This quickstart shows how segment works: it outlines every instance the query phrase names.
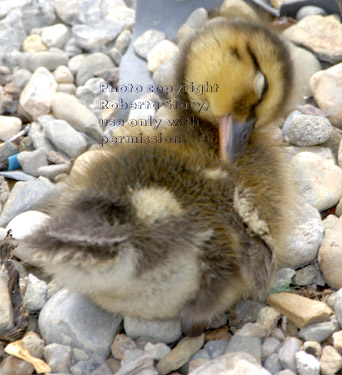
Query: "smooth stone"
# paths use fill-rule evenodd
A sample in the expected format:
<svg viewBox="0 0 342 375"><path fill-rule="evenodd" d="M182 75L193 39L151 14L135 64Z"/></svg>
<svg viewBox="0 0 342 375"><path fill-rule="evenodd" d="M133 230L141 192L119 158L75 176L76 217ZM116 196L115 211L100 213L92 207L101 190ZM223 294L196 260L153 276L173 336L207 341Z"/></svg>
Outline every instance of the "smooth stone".
<svg viewBox="0 0 342 375"><path fill-rule="evenodd" d="M0 226L6 226L13 218L21 213L41 207L43 207L46 202L51 199L58 193L59 189L58 187L47 180L34 180L30 181L19 181L15 184L5 205L0 217Z"/></svg>
<svg viewBox="0 0 342 375"><path fill-rule="evenodd" d="M335 297L334 310L336 314L336 316L340 326L342 326L342 288L338 290Z"/></svg>
<svg viewBox="0 0 342 375"><path fill-rule="evenodd" d="M44 351L44 357L46 361L51 368L54 373L59 372L68 372L71 366L72 360L72 349L70 346L53 343L45 346Z"/></svg>
<svg viewBox="0 0 342 375"><path fill-rule="evenodd" d="M134 50L137 55L147 60L148 53L150 52L155 45L163 40L165 40L166 36L163 32L157 30L151 29L146 31L134 41Z"/></svg>
<svg viewBox="0 0 342 375"><path fill-rule="evenodd" d="M335 225L331 227L326 229L325 236L319 250L318 259L320 267L323 277L330 287L337 289L342 287L341 261L342 249L342 217L340 217L338 221Z"/></svg>
<svg viewBox="0 0 342 375"><path fill-rule="evenodd" d="M325 70L321 70L313 75L310 80L310 87L313 97L320 108L329 115L330 122L335 126L342 129L342 109L340 104L342 100L342 94L341 90L342 84L342 62Z"/></svg>
<svg viewBox="0 0 342 375"><path fill-rule="evenodd" d="M122 54L121 53L117 48L113 47L107 53L108 56L112 59L116 66L119 66L121 62L122 58Z"/></svg>
<svg viewBox="0 0 342 375"><path fill-rule="evenodd" d="M283 293L272 294L268 296L267 301L271 307L273 307L279 311L282 315L286 315L299 329L315 323L326 322L331 314L331 310L328 306L321 302L304 297L296 294L283 292Z"/></svg>
<svg viewBox="0 0 342 375"><path fill-rule="evenodd" d="M299 337L305 341L315 341L321 343L331 336L334 332L338 330L338 324L336 316L332 316L327 322L319 323L307 326L308 327L302 328L299 332Z"/></svg>
<svg viewBox="0 0 342 375"><path fill-rule="evenodd" d="M239 319L244 323L252 322L256 322L258 317L259 312L265 305L262 304L258 302L250 300L245 300L240 302L235 305L234 310L236 313Z"/></svg>
<svg viewBox="0 0 342 375"><path fill-rule="evenodd" d="M281 362L280 362L278 353L274 353L265 361L264 366L264 368L272 374L273 374L282 370L283 368Z"/></svg>
<svg viewBox="0 0 342 375"><path fill-rule="evenodd" d="M170 353L171 350L170 347L163 343L151 344L153 343L147 342L144 348L144 351L151 356L154 360L159 361L163 358Z"/></svg>
<svg viewBox="0 0 342 375"><path fill-rule="evenodd" d="M331 228L336 224L337 224L338 220L339 220L338 216L337 216L330 214L323 220L323 225L325 230Z"/></svg>
<svg viewBox="0 0 342 375"><path fill-rule="evenodd" d="M295 182L301 194L307 203L315 207L320 211L326 210L336 205L342 197L342 169L337 166L333 163L314 154L309 152L301 152L293 157L290 163L292 169Z"/></svg>
<svg viewBox="0 0 342 375"><path fill-rule="evenodd" d="M45 345L44 341L40 338L38 334L32 331L26 333L24 337L22 338L23 346L23 347L29 351L31 355L37 358L42 358L44 353L44 345Z"/></svg>
<svg viewBox="0 0 342 375"><path fill-rule="evenodd" d="M288 369L278 372L275 374L273 375L296 375L296 373Z"/></svg>
<svg viewBox="0 0 342 375"><path fill-rule="evenodd" d="M167 343L175 342L181 335L180 322L176 320L172 320L166 321L159 320L147 321L139 320L126 316L124 318L124 328L127 335L133 339L136 339L142 336L151 337L149 338L157 339L162 342Z"/></svg>
<svg viewBox="0 0 342 375"><path fill-rule="evenodd" d="M257 322L259 324L265 328L267 332L267 334L270 334L274 328L276 328L278 322L281 317L281 315L278 311L271 307L267 306L265 306L260 310L258 315Z"/></svg>
<svg viewBox="0 0 342 375"><path fill-rule="evenodd" d="M17 240L22 240L36 230L41 226L50 218L47 214L37 211L26 211L14 217L8 224L5 231L11 230L12 237Z"/></svg>
<svg viewBox="0 0 342 375"><path fill-rule="evenodd" d="M259 323L246 323L239 329L233 334L235 335L251 337L258 337L264 339L267 335L267 331L266 327L265 327Z"/></svg>
<svg viewBox="0 0 342 375"><path fill-rule="evenodd" d="M239 352L237 353L229 353L214 359L206 363L192 371L189 375L225 375L232 374L255 375L271 375L267 370L263 369L256 359L248 353Z"/></svg>
<svg viewBox="0 0 342 375"><path fill-rule="evenodd" d="M322 348L320 344L321 343L319 343L315 341L307 341L303 343L302 349L307 353L313 355L316 357L320 357L321 355Z"/></svg>
<svg viewBox="0 0 342 375"><path fill-rule="evenodd" d="M51 50L47 51L43 51L34 53L31 58L30 66L32 72L35 72L39 67L43 67L50 71L54 70L59 66L68 64L69 57L64 51L60 50Z"/></svg>
<svg viewBox="0 0 342 375"><path fill-rule="evenodd" d="M278 353L281 347L281 342L277 339L273 337L267 337L264 341L262 347L262 359L265 360L269 357L274 353Z"/></svg>
<svg viewBox="0 0 342 375"><path fill-rule="evenodd" d="M91 375L113 375L113 371L111 371L111 368L105 363L92 372Z"/></svg>
<svg viewBox="0 0 342 375"><path fill-rule="evenodd" d="M110 346L119 328L122 318L118 315L113 315L104 311L81 295L62 289L49 299L41 311L38 320L40 332L47 344L56 343L81 348L90 356L97 356L105 360L110 352Z"/></svg>
<svg viewBox="0 0 342 375"><path fill-rule="evenodd" d="M135 10L127 7L121 6L119 6L114 8L108 7L109 8L105 18L108 23L112 23L115 24L120 25L122 29L131 29L134 27L135 23Z"/></svg>
<svg viewBox="0 0 342 375"><path fill-rule="evenodd" d="M253 8L243 1L241 0L224 0L222 4L220 9L220 13L224 16L232 19L237 18L241 18L246 19L252 21L258 21L259 19L256 13Z"/></svg>
<svg viewBox="0 0 342 375"><path fill-rule="evenodd" d="M156 367L159 375L165 375L174 370L178 369L187 362L188 362L192 355L196 353L203 345L204 341L204 333L200 336L196 337L185 337L179 341L177 345L173 348L169 354L159 361Z"/></svg>
<svg viewBox="0 0 342 375"><path fill-rule="evenodd" d="M311 265L309 265L297 271L295 277L294 276L294 281L297 285L302 286L313 284L317 276L317 271L315 266Z"/></svg>
<svg viewBox="0 0 342 375"><path fill-rule="evenodd" d="M228 345L225 351L225 354L229 353L238 352L243 352L248 353L254 357L257 361L261 362L262 350L262 346L261 339L257 337L251 337L245 336L233 335L231 339L229 340Z"/></svg>
<svg viewBox="0 0 342 375"><path fill-rule="evenodd" d="M36 178L21 171L2 171L0 174L3 177L11 179L17 181L31 181L36 180Z"/></svg>
<svg viewBox="0 0 342 375"><path fill-rule="evenodd" d="M147 57L148 64L147 65L148 70L152 72L155 72L164 62L173 57L179 52L179 47L170 41L166 40L163 40L155 45L149 53Z"/></svg>
<svg viewBox="0 0 342 375"><path fill-rule="evenodd" d="M32 73L28 70L21 68L13 72L13 82L22 90L30 79L32 75Z"/></svg>
<svg viewBox="0 0 342 375"><path fill-rule="evenodd" d="M43 41L48 47L63 48L68 38L70 33L68 28L64 25L64 24L60 23L52 26L43 27L41 36Z"/></svg>
<svg viewBox="0 0 342 375"><path fill-rule="evenodd" d="M342 33L342 24L332 15L326 17L319 15L312 15L304 18L294 25L286 29L282 34L286 38L296 44L303 46L317 54L320 60L329 62L333 64L342 61L342 42L340 36Z"/></svg>
<svg viewBox="0 0 342 375"><path fill-rule="evenodd" d="M342 141L341 139L338 152L338 156L337 160L338 159L337 161L339 166L342 168Z"/></svg>
<svg viewBox="0 0 342 375"><path fill-rule="evenodd" d="M21 93L19 101L24 110L35 120L40 116L44 114L48 114L51 109L51 105L52 97L55 92L57 88L57 83L54 78L52 74L44 67L39 67L33 74L31 78Z"/></svg>
<svg viewBox="0 0 342 375"><path fill-rule="evenodd" d="M74 83L74 79L73 75L70 70L67 66L62 65L62 66L57 67L53 74L57 83L60 84L72 84Z"/></svg>
<svg viewBox="0 0 342 375"><path fill-rule="evenodd" d="M299 375L320 375L320 364L318 360L312 355L302 351L300 351L295 354L296 364Z"/></svg>
<svg viewBox="0 0 342 375"><path fill-rule="evenodd" d="M81 64L88 55L89 54L81 53L70 58L68 65L68 67L72 74L75 75L77 72Z"/></svg>
<svg viewBox="0 0 342 375"><path fill-rule="evenodd" d="M65 93L71 95L75 96L76 92L76 86L74 84L66 83L61 83L63 84L58 84L57 88L57 92Z"/></svg>
<svg viewBox="0 0 342 375"><path fill-rule="evenodd" d="M327 14L324 9L321 8L317 6L309 5L307 6L305 6L301 7L299 11L297 12L296 17L297 20L300 20L305 17L315 15L319 15L326 16Z"/></svg>
<svg viewBox="0 0 342 375"><path fill-rule="evenodd" d="M77 130L85 133L97 141L102 134L102 130L99 125L98 120L95 114L91 111L75 97L75 96L63 93L55 93L52 98L52 109L55 115L58 119L66 121L66 122Z"/></svg>
<svg viewBox="0 0 342 375"><path fill-rule="evenodd" d="M322 349L322 353L320 361L321 369L321 374L323 375L327 375L336 374L342 367L342 358L335 348L329 345L327 345Z"/></svg>
<svg viewBox="0 0 342 375"><path fill-rule="evenodd" d="M116 38L122 30L122 26L118 23L112 22L105 22L101 21L96 23L90 24L77 24L72 27L72 34L77 45L83 49L90 51L97 51Z"/></svg>
<svg viewBox="0 0 342 375"><path fill-rule="evenodd" d="M296 272L294 269L286 267L282 267L284 268L280 268L277 272L277 284L287 281L292 281L292 279Z"/></svg>
<svg viewBox="0 0 342 375"><path fill-rule="evenodd" d="M76 82L77 86L84 85L88 80L94 76L95 72L107 68L113 68L114 64L112 60L108 56L103 53L93 53L85 57L81 62L76 75Z"/></svg>
<svg viewBox="0 0 342 375"><path fill-rule="evenodd" d="M201 29L209 19L208 12L205 8L197 8L189 15L185 22L186 25L194 29Z"/></svg>
<svg viewBox="0 0 342 375"><path fill-rule="evenodd" d="M53 180L59 175L64 173L68 173L71 167L71 163L62 163L60 164L50 165L38 168L38 172L39 176L42 176L47 178L51 180Z"/></svg>
<svg viewBox="0 0 342 375"><path fill-rule="evenodd" d="M27 280L27 284L25 293L23 299L23 305L27 308L30 313L34 313L41 310L46 302L47 298L47 285L45 281L39 279L32 274L29 274Z"/></svg>
<svg viewBox="0 0 342 375"><path fill-rule="evenodd" d="M7 273L3 269L0 273L0 296L1 300L0 309L0 328L1 332L6 332L14 327L13 314L13 310L11 298L10 293L8 287L8 277Z"/></svg>
<svg viewBox="0 0 342 375"><path fill-rule="evenodd" d="M46 44L43 41L40 35L34 34L27 36L23 42L22 47L23 51L26 52L36 53L37 52L46 51L48 48Z"/></svg>
<svg viewBox="0 0 342 375"><path fill-rule="evenodd" d="M196 369L209 362L209 360L204 360L206 359L198 358L200 359L190 360L189 362L188 369L187 373L190 373Z"/></svg>
<svg viewBox="0 0 342 375"><path fill-rule="evenodd" d="M12 356L5 357L0 366L0 370L2 375L30 375L34 372L34 368L32 364L26 361L20 359L13 356Z"/></svg>
<svg viewBox="0 0 342 375"><path fill-rule="evenodd" d="M286 337L285 341L283 342L282 346L279 351L279 359L284 369L288 369L296 373L297 368L295 356L297 352L299 352L302 342L298 338L292 337Z"/></svg>
<svg viewBox="0 0 342 375"><path fill-rule="evenodd" d="M73 375L92 375L93 372L103 365L103 359L98 357L94 357L86 361L80 361L70 368L70 373Z"/></svg>
<svg viewBox="0 0 342 375"><path fill-rule="evenodd" d="M317 71L321 70L321 65L319 61L316 56L312 53L303 48L296 46L289 42L288 45L290 53L291 60L293 64L293 73L295 78L291 92L291 96L287 99L289 103L289 108L295 108L299 104L305 104L305 97L311 96L310 85L309 86L310 79Z"/></svg>
<svg viewBox="0 0 342 375"><path fill-rule="evenodd" d="M48 165L48 159L47 161L46 151L43 149L37 149L39 150L31 151L23 151L18 154L18 161L22 168L24 172L33 176L39 176L38 171L39 168Z"/></svg>
<svg viewBox="0 0 342 375"><path fill-rule="evenodd" d="M163 88L163 94L167 96L170 94L166 92L165 88L172 86L172 85L174 81L175 69L176 67L174 58L170 58L163 63L158 68L153 74L153 81L155 85L160 87Z"/></svg>
<svg viewBox="0 0 342 375"><path fill-rule="evenodd" d="M336 214L338 217L342 216L342 197L341 199L337 205L336 208Z"/></svg>
<svg viewBox="0 0 342 375"><path fill-rule="evenodd" d="M0 140L4 141L8 140L19 132L22 126L22 122L20 118L13 116L0 116Z"/></svg>
<svg viewBox="0 0 342 375"><path fill-rule="evenodd" d="M31 125L30 129L28 134L34 145L35 149L43 149L47 152L51 151L53 149L51 144L44 133L38 119L38 122L32 122Z"/></svg>
<svg viewBox="0 0 342 375"><path fill-rule="evenodd" d="M318 251L324 237L324 229L319 211L315 208L301 200L298 202L296 210L290 213L291 219L295 223L294 228L288 237L286 250L282 255L282 259L284 263L292 268L296 268L312 262L317 256ZM294 275L294 271L291 269L290 274Z"/></svg>
<svg viewBox="0 0 342 375"><path fill-rule="evenodd" d="M131 41L132 37L132 32L129 30L123 30L115 40L114 47L116 49L123 55L127 50Z"/></svg>
<svg viewBox="0 0 342 375"><path fill-rule="evenodd" d="M87 142L85 138L77 131L64 120L55 120L48 123L45 127L45 132L51 142L55 145L57 149L63 152L72 158L77 157L85 151L87 147Z"/></svg>
<svg viewBox="0 0 342 375"><path fill-rule="evenodd" d="M158 373L153 366L153 358L148 354L141 350L137 349L128 349L126 352L122 362L121 363L121 367L119 371L114 374L117 375L129 375L133 374L152 375L158 375Z"/></svg>
<svg viewBox="0 0 342 375"><path fill-rule="evenodd" d="M336 332L334 332L332 336L333 344L334 348L340 353L342 353L342 330Z"/></svg>
<svg viewBox="0 0 342 375"><path fill-rule="evenodd" d="M327 118L318 116L305 115L301 115L294 118L290 126L289 133L289 140L291 144L298 146L313 146L321 144L328 140L332 134L332 127L330 122Z"/></svg>
<svg viewBox="0 0 342 375"><path fill-rule="evenodd" d="M119 334L115 336L113 344L111 346L111 352L114 358L119 359L117 360L122 360L124 355L125 351L129 349L133 349L137 347L135 343L131 338L124 334Z"/></svg>
<svg viewBox="0 0 342 375"><path fill-rule="evenodd" d="M209 354L210 359L213 359L218 357L222 355L225 351L228 345L228 342L223 340L214 340L216 341L211 341L207 342L204 346L204 350Z"/></svg>

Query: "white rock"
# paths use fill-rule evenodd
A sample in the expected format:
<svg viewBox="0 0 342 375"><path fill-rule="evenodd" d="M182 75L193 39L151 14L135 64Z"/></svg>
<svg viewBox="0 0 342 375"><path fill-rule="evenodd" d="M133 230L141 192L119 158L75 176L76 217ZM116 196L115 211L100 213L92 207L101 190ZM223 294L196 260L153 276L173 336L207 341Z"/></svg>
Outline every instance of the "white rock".
<svg viewBox="0 0 342 375"><path fill-rule="evenodd" d="M69 35L69 31L67 27L63 24L56 24L54 25L43 28L41 36L43 41L48 47L52 47L61 48L63 47L67 40Z"/></svg>
<svg viewBox="0 0 342 375"><path fill-rule="evenodd" d="M51 100L53 95L56 91L57 87L57 83L51 73L47 69L43 67L39 67L32 76L30 80L21 93L19 101L24 110L35 120L40 116L49 113L51 109Z"/></svg>
<svg viewBox="0 0 342 375"><path fill-rule="evenodd" d="M6 228L6 231L11 230L12 236L17 240L22 240L44 224L51 217L43 212L36 211L30 210L32 211L27 211L22 213L18 215L9 222Z"/></svg>
<svg viewBox="0 0 342 375"><path fill-rule="evenodd" d="M74 83L74 77L68 67L64 66L59 66L53 73L54 76L57 83Z"/></svg>
<svg viewBox="0 0 342 375"><path fill-rule="evenodd" d="M2 332L5 330L13 328L14 324L13 319L13 313L12 304L8 288L8 276L4 273L6 272L1 272L0 275L0 296L1 300L0 307L0 331Z"/></svg>
<svg viewBox="0 0 342 375"><path fill-rule="evenodd" d="M154 46L147 56L147 60L148 62L147 66L150 71L155 72L158 68L160 66L167 60L173 57L177 52L178 54L179 49L175 44L167 40L163 40Z"/></svg>
<svg viewBox="0 0 342 375"><path fill-rule="evenodd" d="M299 351L301 352L296 353L295 357L296 359L296 364L299 375L319 375L320 373L320 364L319 362L314 356L303 351Z"/></svg>
<svg viewBox="0 0 342 375"><path fill-rule="evenodd" d="M47 152L43 149L37 149L39 150L29 151L23 151L18 154L18 159L17 157L18 162L21 166L24 172L33 176L39 176L38 170L40 167L47 166L48 164L46 153Z"/></svg>
<svg viewBox="0 0 342 375"><path fill-rule="evenodd" d="M12 116L0 116L0 138L3 142L9 139L15 135L20 131L22 124L22 122L20 118Z"/></svg>
<svg viewBox="0 0 342 375"><path fill-rule="evenodd" d="M327 160L309 152L301 152L293 157L291 161L291 165L296 183L306 202L321 211L331 208L338 203L342 196L342 169Z"/></svg>
<svg viewBox="0 0 342 375"><path fill-rule="evenodd" d="M322 355L320 361L321 367L321 371L322 375L327 375L336 374L342 367L342 358L335 348L329 345L328 345L324 347L322 351Z"/></svg>
<svg viewBox="0 0 342 375"><path fill-rule="evenodd" d="M29 274L27 281L27 286L23 301L24 306L32 313L39 311L44 305L47 299L47 285L44 281L39 279L32 274Z"/></svg>
<svg viewBox="0 0 342 375"><path fill-rule="evenodd" d="M163 343L151 344L153 343L147 342L144 348L144 351L150 355L154 360L159 361L168 354L169 354L171 350L170 347Z"/></svg>

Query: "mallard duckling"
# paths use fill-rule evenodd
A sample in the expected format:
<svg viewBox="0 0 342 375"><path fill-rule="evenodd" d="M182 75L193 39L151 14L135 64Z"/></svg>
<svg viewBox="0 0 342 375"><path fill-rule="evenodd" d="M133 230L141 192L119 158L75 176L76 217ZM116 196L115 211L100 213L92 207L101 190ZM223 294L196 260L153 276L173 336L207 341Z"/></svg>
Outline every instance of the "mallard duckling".
<svg viewBox="0 0 342 375"><path fill-rule="evenodd" d="M202 101L208 104L208 110L200 113L189 109L177 115L195 116L200 125L171 129L167 133L188 136L186 144L119 144L93 152L90 160L75 167L67 180L49 221L25 240L24 246L31 250L30 258L43 266L59 283L85 295L106 310L144 319L180 319L184 334L199 335L216 315L225 311L240 299L250 296L261 300L265 295L275 268L275 263L284 243L286 191L286 176L279 151L267 133L263 131L283 110L289 90L290 67L285 48L280 39L263 27L246 23L221 21L213 23L189 42L183 51L184 66L179 68L178 83L184 87L192 82L196 85L218 84L219 92L206 92L199 96L191 92L183 92L178 100L186 103ZM236 142L229 143L225 135L237 134L238 141L244 138L239 130L246 125L249 130L247 139L236 148ZM220 161L218 127L223 137Z"/></svg>

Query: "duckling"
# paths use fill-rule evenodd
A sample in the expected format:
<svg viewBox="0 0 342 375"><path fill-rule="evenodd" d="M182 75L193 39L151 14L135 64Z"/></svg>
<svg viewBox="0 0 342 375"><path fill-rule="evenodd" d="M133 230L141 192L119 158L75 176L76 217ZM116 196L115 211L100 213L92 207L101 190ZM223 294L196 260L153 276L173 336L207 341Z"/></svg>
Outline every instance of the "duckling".
<svg viewBox="0 0 342 375"><path fill-rule="evenodd" d="M221 20L213 23L187 43L179 60L177 84L184 88L191 85L218 85L218 92L208 91L198 96L190 90L182 90L177 100L188 104L187 109L174 115L194 116L198 121L198 125L162 129L169 135L181 135L187 142L175 143L117 144L92 152L87 163L76 163L69 177L64 183L61 195L50 213L50 219L23 242L31 262L42 265L60 284L83 294L106 310L142 319L180 319L184 335L200 335L214 317L227 310L242 298L250 297L262 300L265 296L285 243L287 191L287 176L279 149L266 130L285 109L291 78L291 69L285 46L279 38L265 27L240 21L232 22ZM199 100L208 105L207 111L199 112L191 108L190 103Z"/></svg>

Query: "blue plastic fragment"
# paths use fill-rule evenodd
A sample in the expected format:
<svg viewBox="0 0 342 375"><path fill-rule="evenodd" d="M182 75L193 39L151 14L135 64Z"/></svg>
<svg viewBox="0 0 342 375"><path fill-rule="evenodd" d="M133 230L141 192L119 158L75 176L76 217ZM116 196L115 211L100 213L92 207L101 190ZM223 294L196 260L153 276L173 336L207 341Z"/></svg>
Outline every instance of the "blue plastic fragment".
<svg viewBox="0 0 342 375"><path fill-rule="evenodd" d="M21 166L18 161L17 158L18 158L18 154L14 154L16 155L9 156L8 159L8 171L10 171L21 168Z"/></svg>

